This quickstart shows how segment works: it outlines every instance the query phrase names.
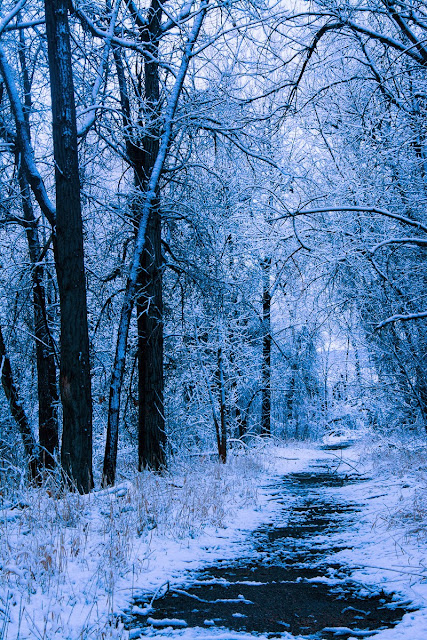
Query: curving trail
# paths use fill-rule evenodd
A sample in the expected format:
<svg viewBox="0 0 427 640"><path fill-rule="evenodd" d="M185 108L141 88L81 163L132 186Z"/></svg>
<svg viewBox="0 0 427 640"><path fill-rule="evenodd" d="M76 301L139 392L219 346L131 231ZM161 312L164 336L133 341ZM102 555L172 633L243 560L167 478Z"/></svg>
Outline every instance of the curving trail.
<svg viewBox="0 0 427 640"><path fill-rule="evenodd" d="M150 595L138 603L146 613L134 616L130 628L136 629L134 636L202 638L236 638L254 634L272 638L278 637L287 638L297 637L324 640L339 638L344 640L372 636L377 630L395 626L409 610L392 595L370 590L351 579L349 569L334 558L334 554L346 548L345 532L358 518L359 506L356 502L345 500L338 493L344 485L364 482L363 477L332 472L319 460L309 471L290 474L269 488L273 499L284 504L274 524L258 528L251 536L252 552L234 562L222 561L194 575L185 589L174 588L155 598L150 609Z"/></svg>

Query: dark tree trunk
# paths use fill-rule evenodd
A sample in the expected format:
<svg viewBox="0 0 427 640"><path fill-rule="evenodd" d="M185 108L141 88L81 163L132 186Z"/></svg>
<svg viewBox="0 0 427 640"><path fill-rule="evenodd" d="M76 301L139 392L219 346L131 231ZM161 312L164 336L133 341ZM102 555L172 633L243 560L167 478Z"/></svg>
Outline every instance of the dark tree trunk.
<svg viewBox="0 0 427 640"><path fill-rule="evenodd" d="M39 240L38 223L33 209L30 187L23 168L21 153L16 153L16 160L17 170L22 203L23 216L27 224L25 229L26 233L32 270L34 326L35 344L37 368L39 439L41 467L54 468L55 458L59 445L57 371L54 345L49 328L44 285L44 267L42 261L42 253ZM28 138L30 139L29 117L32 105L30 76L28 72L26 54L27 49L25 39L24 30L19 31L19 45L18 49L24 95L24 116L28 131Z"/></svg>
<svg viewBox="0 0 427 640"><path fill-rule="evenodd" d="M142 255L146 240L147 223L153 211L154 204L158 198L158 188L159 182L167 155L173 129L173 120L193 53L193 49L199 35L207 10L207 2L203 2L198 13L195 18L185 46L177 76L165 108L162 134L158 153L145 191L141 191L141 202L138 229L121 311L110 390L107 434L104 463L103 480L104 485L113 484L115 476L120 408L120 399L126 360L126 353L128 334L132 311L137 293L138 277L142 260ZM126 107L126 87L120 88L122 106ZM115 56L119 82L122 74L121 65L116 62L119 56ZM165 438L164 430L159 432L160 437ZM0 67L2 61L0 48ZM133 155L128 151L130 160ZM125 131L131 129L125 125ZM132 2L128 5L132 9ZM141 28L145 28L145 21ZM132 146L129 141L128 147Z"/></svg>
<svg viewBox="0 0 427 640"><path fill-rule="evenodd" d="M37 367L38 404L40 461L45 468L53 468L55 463L55 456L59 447L58 410L57 372L53 340L49 329L44 284L44 269L41 259L42 253L39 241L36 218L33 211L29 186L23 173L20 168L19 177L24 218L27 222L26 233L32 270L34 322L35 343Z"/></svg>
<svg viewBox="0 0 427 640"><path fill-rule="evenodd" d="M138 374L139 423L138 436L139 469L147 467L157 471L166 466L165 448L166 442L163 396L164 379L163 374L163 322L161 254L161 226L160 217L157 211L153 211L147 226L146 246L143 253L138 281L138 292L136 305L137 313L138 345Z"/></svg>
<svg viewBox="0 0 427 640"><path fill-rule="evenodd" d="M140 270L138 275L136 304L138 339L138 397L139 401L138 440L139 469L148 468L159 470L166 466L165 446L166 441L163 394L164 386L163 361L163 312L162 287L161 220L159 210L159 202L158 198L153 204L146 231L146 241L140 264ZM159 152L160 136L160 90L158 56L158 40L160 33L161 6L158 0L152 0L148 13L146 27L141 28L141 38L148 52L144 65L145 133L139 150L135 150L133 155L136 189L145 191Z"/></svg>
<svg viewBox="0 0 427 640"><path fill-rule="evenodd" d="M231 385L231 390L234 397L234 406L232 407L232 411L234 415L235 423L237 427L237 433L239 438L243 437L246 432L246 427L239 404L238 393L238 387L236 378L233 378ZM234 359L232 354L230 358L230 363L233 364Z"/></svg>
<svg viewBox="0 0 427 640"><path fill-rule="evenodd" d="M242 416L240 413L238 421L238 434L239 438L243 438L247 433L248 429L248 417L246 414Z"/></svg>
<svg viewBox="0 0 427 640"><path fill-rule="evenodd" d="M237 380L240 374L235 359L235 354L233 350L230 350L229 356L230 368L233 373L231 381L229 381L230 385L230 394L233 399L233 405L230 409L230 412L234 420L237 427L237 433L239 438L243 437L246 432L246 428L239 401L239 393ZM233 303L235 311L235 319L238 329L240 328L240 324L238 316L238 302L237 298L233 298ZM230 331L230 344L233 344L233 333ZM230 266L232 269L233 265L230 261Z"/></svg>
<svg viewBox="0 0 427 640"><path fill-rule="evenodd" d="M4 392L9 403L12 415L16 422L20 431L23 442L25 454L27 458L32 479L37 478L38 470L38 456L37 445L21 401L19 397L18 390L14 381L11 364L7 354L1 327L0 328L0 354L1 380Z"/></svg>
<svg viewBox="0 0 427 640"><path fill-rule="evenodd" d="M54 247L60 302L61 324L60 375L60 389L63 411L63 426L61 459L64 475L71 485L84 494L93 488L92 463L92 408L86 292L83 247L83 231L81 210L76 121L70 42L70 34L67 11L69 4L67 0L45 0L45 9L52 107L52 118L56 192L56 233L54 239Z"/></svg>
<svg viewBox="0 0 427 640"><path fill-rule="evenodd" d="M270 281L271 259L266 257L261 263L263 287L262 304L263 337L262 348L262 381L261 385L262 393L261 422L261 435L271 436L271 334L271 306Z"/></svg>
<svg viewBox="0 0 427 640"><path fill-rule="evenodd" d="M222 349L221 346L218 350L218 363L217 380L219 400L220 416L220 428L218 442L218 450L219 458L222 463L226 463L227 455L227 434L226 411L226 400L225 389L224 370Z"/></svg>
<svg viewBox="0 0 427 640"><path fill-rule="evenodd" d="M105 451L103 464L102 483L102 487L113 486L115 481L118 445L118 432L120 413L120 397L123 373L126 356L126 346L118 356L117 351L116 352L109 394L109 405L107 429ZM124 65L120 51L117 47L113 47L113 51L119 88L123 129L125 133L126 148L129 159L132 158L133 149L130 138L132 127L130 107L130 102L126 80ZM122 372L121 377L118 371L117 363L119 359L122 361ZM129 325L126 328L126 343Z"/></svg>

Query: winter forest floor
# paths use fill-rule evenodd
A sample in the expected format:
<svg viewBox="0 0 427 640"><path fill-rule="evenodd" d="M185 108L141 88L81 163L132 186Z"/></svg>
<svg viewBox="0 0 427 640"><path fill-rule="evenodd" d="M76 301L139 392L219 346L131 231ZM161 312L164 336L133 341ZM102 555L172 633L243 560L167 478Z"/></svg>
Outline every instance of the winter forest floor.
<svg viewBox="0 0 427 640"><path fill-rule="evenodd" d="M273 444L232 455L226 466L196 456L191 462L176 462L167 477L121 472L127 479L111 491L99 491L84 497L78 495L58 496L54 486L23 491L4 500L0 514L0 639L15 640L35 639L90 640L154 637L243 639L251 637L312 638L318 639L372 637L382 640L424 640L427 636L427 448L420 439L374 439L364 435L347 448L340 437L316 444Z"/></svg>

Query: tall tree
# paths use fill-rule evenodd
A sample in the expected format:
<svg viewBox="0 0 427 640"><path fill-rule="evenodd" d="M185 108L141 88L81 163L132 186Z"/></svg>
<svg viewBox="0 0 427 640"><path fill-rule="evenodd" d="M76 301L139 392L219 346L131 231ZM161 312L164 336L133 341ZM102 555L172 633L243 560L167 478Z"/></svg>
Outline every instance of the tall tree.
<svg viewBox="0 0 427 640"><path fill-rule="evenodd" d="M138 449L139 470L147 467L158 470L166 466L165 446L166 440L163 394L164 388L163 357L163 315L162 282L161 221L159 207L159 187L157 187L147 225L145 244L141 259L137 282L136 305L138 337ZM145 53L143 78L141 82L143 94L138 97L145 106L141 110L142 122L138 123L144 134L141 140L131 143L130 151L134 172L134 180L136 191L133 210L137 231L141 213L141 196L146 190L159 151L161 130L160 123L161 114L159 64L159 39L161 35L161 25L162 7L158 0L152 0L148 9L145 24L135 15Z"/></svg>
<svg viewBox="0 0 427 640"><path fill-rule="evenodd" d="M31 191L23 168L22 155L13 133L8 130L6 125L3 121L0 130L1 136L14 156L15 172L21 197L22 217L13 215L11 210L4 218L4 223L19 224L24 227L28 245L28 251L30 260L33 291L32 295L34 324L34 336L37 366L38 411L40 452L41 458L40 463L47 468L53 468L55 461L55 457L58 450L59 432L58 409L58 394L57 390L55 348L49 325L45 288L44 284L45 274L44 257L51 240L42 250L39 235L39 224L34 209L31 197ZM25 55L20 46L21 69L23 73L25 90L25 104L26 108L24 113L30 138L29 121L29 113L31 100L30 93L29 75L26 71Z"/></svg>
<svg viewBox="0 0 427 640"><path fill-rule="evenodd" d="M57 370L55 356L55 348L49 324L44 281L45 269L43 263L43 255L45 251L40 245L37 219L34 213L31 198L30 189L23 170L19 166L19 184L21 192L22 207L30 259L33 290L34 329L37 370L38 404L39 438L41 463L45 468L53 468L55 464L55 457L58 452L59 444Z"/></svg>
<svg viewBox="0 0 427 640"><path fill-rule="evenodd" d="M83 247L83 228L81 207L76 118L68 13L69 3L65 0L45 0L45 12L52 108L52 126L55 169L56 203L56 219L54 241L54 249L60 300L61 324L60 370L60 389L63 412L63 427L61 451L61 460L64 473L71 483L81 492L89 492L93 486L92 463L92 406L85 273Z"/></svg>
<svg viewBox="0 0 427 640"><path fill-rule="evenodd" d="M271 436L271 345L272 341L271 330L271 286L270 282L271 262L271 258L266 258L261 262L262 278L262 329L263 333L262 344L262 352L263 356L262 360L261 383L261 395L262 399L261 414L261 434L267 436Z"/></svg>
<svg viewBox="0 0 427 640"><path fill-rule="evenodd" d="M42 250L39 237L39 225L35 214L31 197L31 191L21 161L21 155L18 151L15 159L17 167L18 181L21 194L22 208L29 253L33 286L34 329L37 371L38 405L39 439L41 462L44 467L53 469L59 446L58 396L57 383L57 369L55 357L55 347L50 330L49 323L44 282L45 274L43 258L48 248ZM27 45L24 31L20 29L18 50L23 89L24 115L28 131L28 138L31 139L30 124L30 116L32 107L31 88L31 81L27 58Z"/></svg>
<svg viewBox="0 0 427 640"><path fill-rule="evenodd" d="M91 386L90 382L85 280L83 260L83 245L77 150L76 122L71 63L70 36L66 2L48 2L46 6L46 25L48 40L56 185L58 214L50 199L42 177L38 169L23 107L13 74L4 50L0 46L0 69L6 88L15 124L15 141L23 172L37 202L52 227L54 252L59 292L61 317L61 367L60 386L63 409L63 433L61 459L65 476L72 486L83 492L89 491L93 485L92 472L92 441ZM25 3L19 2L1 25L0 33Z"/></svg>
<svg viewBox="0 0 427 640"><path fill-rule="evenodd" d="M156 144L156 136L150 135L153 147L150 151L156 155L148 161L152 167L150 176L144 176L145 189L142 195L137 224L135 243L121 311L110 389L108 423L103 475L103 484L113 484L115 479L117 455L118 432L120 412L120 401L126 358L126 350L131 317L137 293L143 255L146 245L148 227L152 222L153 207L158 197L158 188L168 153L173 133L174 118L194 49L208 8L207 2L203 0L194 15L194 22L184 45L179 67L162 115L163 124L160 139ZM159 399L156 395L164 382L154 386L154 400L158 407L154 409L155 415L159 407ZM148 246L148 259L151 263L153 247ZM160 228L153 231L152 237L159 239ZM152 20L158 20L161 15L155 10ZM154 319L155 325L159 325L158 320ZM159 418L155 416L156 424ZM153 4L154 9L158 6ZM155 349L157 344L153 343ZM152 263L155 269L156 264Z"/></svg>

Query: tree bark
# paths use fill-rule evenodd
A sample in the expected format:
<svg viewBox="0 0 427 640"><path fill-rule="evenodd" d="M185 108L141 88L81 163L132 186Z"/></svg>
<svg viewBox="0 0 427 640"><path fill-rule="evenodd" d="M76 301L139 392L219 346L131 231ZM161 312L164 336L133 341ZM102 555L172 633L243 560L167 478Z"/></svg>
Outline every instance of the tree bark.
<svg viewBox="0 0 427 640"><path fill-rule="evenodd" d="M161 249L161 223L158 211L153 211L148 223L145 248L142 257L138 281L138 291L136 304L138 337L138 397L139 401L138 440L139 470L147 467L157 471L167 466L165 453L166 439L163 395L164 383L163 360L163 319Z"/></svg>
<svg viewBox="0 0 427 640"><path fill-rule="evenodd" d="M226 411L226 404L225 387L224 372L222 348L219 346L217 355L218 361L217 381L219 398L220 418L220 429L218 441L218 452L220 461L225 464L227 459L227 434Z"/></svg>
<svg viewBox="0 0 427 640"><path fill-rule="evenodd" d="M81 210L76 118L70 43L70 33L67 10L69 5L67 0L45 0L45 11L52 107L52 120L56 193L56 225L54 241L54 249L60 301L61 322L60 373L60 389L63 411L63 428L61 452L61 461L65 477L70 486L82 493L90 491L93 486L92 463L92 406L87 315L86 288L83 248L83 230Z"/></svg>
<svg viewBox="0 0 427 640"><path fill-rule="evenodd" d="M164 387L163 358L163 315L162 282L161 223L159 208L159 194L153 203L147 226L145 246L141 256L140 269L138 274L136 303L138 338L138 396L139 400L138 427L138 448L139 470L147 467L157 471L166 466L165 446L166 442L163 393ZM160 34L161 6L158 0L152 0L147 17L147 26L141 29L141 38L148 53L144 65L145 132L140 153L133 153L134 161L135 187L145 193L160 148L160 88L158 54L158 39Z"/></svg>

